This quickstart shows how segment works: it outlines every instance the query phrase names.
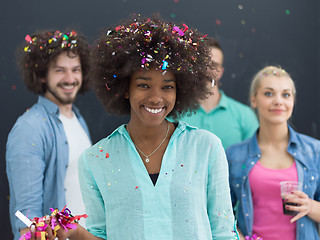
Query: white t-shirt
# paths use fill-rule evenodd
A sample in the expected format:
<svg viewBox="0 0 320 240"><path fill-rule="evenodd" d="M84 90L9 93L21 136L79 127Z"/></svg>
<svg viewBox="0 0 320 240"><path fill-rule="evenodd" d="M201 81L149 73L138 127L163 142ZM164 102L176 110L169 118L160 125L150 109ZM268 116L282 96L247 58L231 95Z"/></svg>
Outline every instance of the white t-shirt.
<svg viewBox="0 0 320 240"><path fill-rule="evenodd" d="M82 152L91 146L90 140L86 132L81 125L74 112L72 118L68 118L62 114L60 114L59 119L62 121L67 139L69 148L69 159L68 166L65 178L65 193L67 206L71 211L72 215L80 215L85 214L85 208L81 193L79 181L78 170L78 160ZM85 219L82 218L79 222L81 226L85 227Z"/></svg>

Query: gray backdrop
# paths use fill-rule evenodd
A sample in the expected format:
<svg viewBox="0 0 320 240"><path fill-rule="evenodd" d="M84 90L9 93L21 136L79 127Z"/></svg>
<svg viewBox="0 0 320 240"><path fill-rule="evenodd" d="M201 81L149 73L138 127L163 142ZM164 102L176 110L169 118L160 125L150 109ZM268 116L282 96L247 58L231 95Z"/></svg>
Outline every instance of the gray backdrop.
<svg viewBox="0 0 320 240"><path fill-rule="evenodd" d="M159 1L149 0L70 0L66 1L12 0L0 2L0 44L1 48L0 57L0 102L1 110L0 147L0 227L1 239L12 239L8 213L8 204L9 194L5 168L5 146L8 133L19 116L36 101L37 97L27 91L22 82L15 64L14 53L17 46L23 41L26 35L42 29L63 29L67 27L72 27L86 35L92 43L102 29L117 23L120 19L125 18L131 13L139 13L145 16L149 16L155 12L159 12L163 18L197 28L202 33L217 37L225 51L225 73L222 80L223 88L228 95L244 103L248 103L248 91L250 80L256 71L268 64L281 65L291 74L297 85L297 100L292 121L296 130L320 139L319 89L320 72L320 0L303 1L299 0L166 0ZM128 121L128 117L119 117L106 114L100 103L96 99L92 91L77 99L76 103L87 121L94 142L110 134L117 126Z"/></svg>

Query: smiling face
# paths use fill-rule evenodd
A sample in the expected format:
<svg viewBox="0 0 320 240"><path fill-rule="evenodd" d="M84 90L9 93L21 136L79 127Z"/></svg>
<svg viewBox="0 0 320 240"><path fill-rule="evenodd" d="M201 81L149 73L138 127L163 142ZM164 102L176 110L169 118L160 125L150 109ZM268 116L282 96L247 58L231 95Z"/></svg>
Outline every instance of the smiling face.
<svg viewBox="0 0 320 240"><path fill-rule="evenodd" d="M82 82L82 75L80 58L77 54L76 56L71 55L69 56L67 51L66 51L58 55L56 59L50 62L46 79L42 79L42 82L45 82L47 86L47 90L45 96L50 100L58 105L58 106L72 104L75 100L77 94L81 86Z"/></svg>
<svg viewBox="0 0 320 240"><path fill-rule="evenodd" d="M174 107L176 99L176 87L175 76L171 73L167 71L163 75L163 72L155 69L151 69L149 70L144 70L135 72L131 77L128 94L127 92L126 97L130 100L131 112L131 118L130 122L134 123L136 126L140 124L147 127L152 127L159 126L164 120L167 115L171 112Z"/></svg>
<svg viewBox="0 0 320 240"><path fill-rule="evenodd" d="M251 106L257 109L259 118L260 124L266 123L279 124L286 124L287 120L291 117L294 105L294 87L293 82L290 77L285 76L281 77L275 76L267 76L260 80L259 85L255 94L251 96Z"/></svg>

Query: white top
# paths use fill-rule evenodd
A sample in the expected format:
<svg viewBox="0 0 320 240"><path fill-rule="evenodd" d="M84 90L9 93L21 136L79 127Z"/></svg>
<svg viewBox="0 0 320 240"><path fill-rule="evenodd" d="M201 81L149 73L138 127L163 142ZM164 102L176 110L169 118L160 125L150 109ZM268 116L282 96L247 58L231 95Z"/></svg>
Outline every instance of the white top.
<svg viewBox="0 0 320 240"><path fill-rule="evenodd" d="M67 139L69 148L69 161L67 170L65 178L65 191L67 207L70 209L73 215L80 215L86 213L80 189L79 179L78 172L78 160L83 151L91 146L90 140L85 131L78 120L74 113L72 118L68 118L62 114L60 114L59 119L62 121ZM81 226L85 227L85 219L82 218L80 221Z"/></svg>

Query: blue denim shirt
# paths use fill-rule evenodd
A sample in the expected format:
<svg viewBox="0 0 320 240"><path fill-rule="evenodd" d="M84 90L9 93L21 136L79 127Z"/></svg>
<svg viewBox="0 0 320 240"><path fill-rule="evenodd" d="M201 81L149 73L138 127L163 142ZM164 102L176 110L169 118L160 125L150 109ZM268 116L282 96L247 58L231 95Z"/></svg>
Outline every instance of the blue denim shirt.
<svg viewBox="0 0 320 240"><path fill-rule="evenodd" d="M253 137L231 147L227 149L227 157L229 164L229 173L232 202L234 207L236 203L239 203L237 207L237 214L238 226L244 235L252 235L253 221L253 209L252 196L249 181L249 173L253 167L261 157L261 152L258 145L256 133ZM320 141L305 135L296 132L288 125L290 135L288 147L287 149L288 153L294 157L296 163L299 181L303 182L303 191L312 199L320 201L320 179L319 175L320 169L320 161L319 157L320 153ZM297 221L297 240L311 239L316 240L320 239L317 230L317 224L307 216L305 216Z"/></svg>
<svg viewBox="0 0 320 240"><path fill-rule="evenodd" d="M66 204L64 183L68 162L69 151L67 139L64 130L62 122L58 118L60 113L58 106L45 97L39 96L38 103L19 117L8 136L6 152L6 167L10 191L10 217L13 233L18 240L20 236L19 229L27 227L15 216L15 211L19 210L31 219L51 213L50 208L57 208L62 209ZM90 138L88 128L78 109L73 106L73 110L81 124Z"/></svg>

